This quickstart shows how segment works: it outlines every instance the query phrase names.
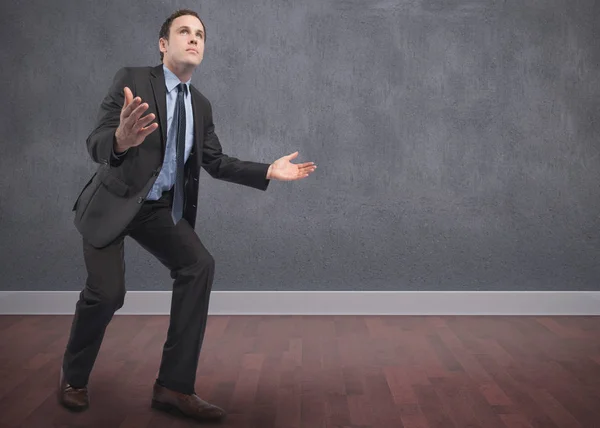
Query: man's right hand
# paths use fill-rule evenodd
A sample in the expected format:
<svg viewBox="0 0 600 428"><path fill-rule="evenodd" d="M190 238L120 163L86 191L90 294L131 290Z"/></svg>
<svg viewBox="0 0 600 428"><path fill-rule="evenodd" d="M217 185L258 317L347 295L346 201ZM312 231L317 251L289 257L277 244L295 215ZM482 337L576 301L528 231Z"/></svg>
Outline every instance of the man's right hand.
<svg viewBox="0 0 600 428"><path fill-rule="evenodd" d="M116 153L121 153L132 147L140 145L148 135L158 128L158 122L150 123L155 119L155 115L151 114L141 117L145 110L149 107L147 103L143 103L140 97L133 98L133 94L129 88L125 86L124 91L125 100L120 115L120 123L115 133L115 137L116 141L114 149Z"/></svg>

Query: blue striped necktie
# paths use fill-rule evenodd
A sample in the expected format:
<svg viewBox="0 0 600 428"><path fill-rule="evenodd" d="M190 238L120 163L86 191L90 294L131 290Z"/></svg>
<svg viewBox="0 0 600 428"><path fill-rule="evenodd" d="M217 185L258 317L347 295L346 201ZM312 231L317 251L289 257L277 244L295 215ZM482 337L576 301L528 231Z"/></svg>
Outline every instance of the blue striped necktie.
<svg viewBox="0 0 600 428"><path fill-rule="evenodd" d="M184 191L184 161L185 145L186 123L186 116L184 99L184 95L187 94L187 85L181 83L177 85L178 92L174 115L176 130L176 177L174 187L172 210L173 223L177 224L182 217L183 213Z"/></svg>

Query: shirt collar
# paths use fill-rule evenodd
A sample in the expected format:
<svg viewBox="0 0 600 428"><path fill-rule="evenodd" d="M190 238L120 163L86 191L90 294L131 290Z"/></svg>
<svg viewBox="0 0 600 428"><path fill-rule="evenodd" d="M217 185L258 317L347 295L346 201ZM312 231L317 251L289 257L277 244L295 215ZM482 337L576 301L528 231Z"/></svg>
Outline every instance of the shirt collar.
<svg viewBox="0 0 600 428"><path fill-rule="evenodd" d="M177 76L163 64L163 67L167 92L171 92L179 83L184 83L186 84L188 88L188 92L189 92L191 79L186 82L181 82Z"/></svg>

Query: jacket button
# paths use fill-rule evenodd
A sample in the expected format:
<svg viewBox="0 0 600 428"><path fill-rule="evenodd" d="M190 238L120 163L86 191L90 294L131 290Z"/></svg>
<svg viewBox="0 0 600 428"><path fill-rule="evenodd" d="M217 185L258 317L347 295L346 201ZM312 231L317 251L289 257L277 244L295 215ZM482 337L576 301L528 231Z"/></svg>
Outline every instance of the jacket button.
<svg viewBox="0 0 600 428"><path fill-rule="evenodd" d="M139 197L138 200L138 202L139 204L143 203L144 199L143 197Z"/></svg>

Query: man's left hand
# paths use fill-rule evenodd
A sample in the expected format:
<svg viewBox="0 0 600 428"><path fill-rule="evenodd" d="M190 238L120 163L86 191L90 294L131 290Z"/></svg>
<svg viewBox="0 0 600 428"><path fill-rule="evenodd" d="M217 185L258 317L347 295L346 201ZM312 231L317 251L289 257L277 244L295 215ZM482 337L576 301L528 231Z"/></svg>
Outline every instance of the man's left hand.
<svg viewBox="0 0 600 428"><path fill-rule="evenodd" d="M298 152L295 152L289 155L284 156L272 163L269 168L267 174L267 179L274 179L284 181L290 181L302 179L308 177L317 168L313 161L299 164L292 164L290 161L298 156Z"/></svg>

